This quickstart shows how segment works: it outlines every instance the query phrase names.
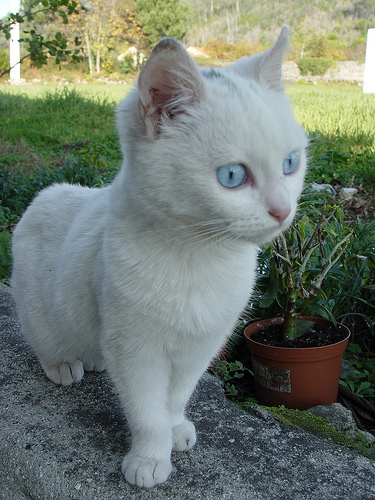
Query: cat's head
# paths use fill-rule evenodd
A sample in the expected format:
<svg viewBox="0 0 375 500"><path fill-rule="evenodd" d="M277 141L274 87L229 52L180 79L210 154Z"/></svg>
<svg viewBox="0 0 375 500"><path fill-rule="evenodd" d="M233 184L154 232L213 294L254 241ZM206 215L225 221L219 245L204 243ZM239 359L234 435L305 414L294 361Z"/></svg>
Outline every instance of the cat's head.
<svg viewBox="0 0 375 500"><path fill-rule="evenodd" d="M240 60L222 69L199 69L182 44L171 38L164 38L157 44L140 73L136 88L119 106L118 125L124 160L123 172L124 186L136 210L155 224L194 229L211 238L215 236L249 241L259 245L271 240L288 227L294 217L306 170L306 135L294 118L281 85L281 66L288 39L288 31L284 27L277 41L267 52Z"/></svg>

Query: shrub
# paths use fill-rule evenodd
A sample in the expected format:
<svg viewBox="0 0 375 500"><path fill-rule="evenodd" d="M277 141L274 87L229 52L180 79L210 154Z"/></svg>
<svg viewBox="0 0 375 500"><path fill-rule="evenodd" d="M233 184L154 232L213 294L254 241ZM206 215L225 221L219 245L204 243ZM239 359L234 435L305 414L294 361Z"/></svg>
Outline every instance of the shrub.
<svg viewBox="0 0 375 500"><path fill-rule="evenodd" d="M298 60L297 63L298 66L302 75L306 76L310 74L316 76L320 76L324 75L333 64L333 61L321 57L317 58L313 57L303 57Z"/></svg>
<svg viewBox="0 0 375 500"><path fill-rule="evenodd" d="M128 55L123 58L123 59L119 61L119 65L120 71L121 73L126 74L131 73L135 71L135 67L133 57L134 56Z"/></svg>
<svg viewBox="0 0 375 500"><path fill-rule="evenodd" d="M9 209L2 207L0 200L0 282L7 284L10 276L12 259L11 261L11 249L10 230L12 226L12 220Z"/></svg>
<svg viewBox="0 0 375 500"><path fill-rule="evenodd" d="M11 269L11 240L10 235L13 227L18 221L27 207L40 190L52 184L65 182L92 187L102 187L110 182L116 171L108 167L101 158L100 148L91 151L88 147L81 149L82 155L78 160L69 158L63 167L50 170L46 169L37 169L28 174L20 170L0 165L0 283L8 283Z"/></svg>
<svg viewBox="0 0 375 500"><path fill-rule="evenodd" d="M204 46L204 50L208 53L209 56L218 59L225 59L236 60L244 56L248 56L261 51L262 47L257 44L252 44L248 42L243 40L236 43L232 43L226 42L220 39L209 39Z"/></svg>
<svg viewBox="0 0 375 500"><path fill-rule="evenodd" d="M115 71L116 65L116 61L112 58L110 54L107 54L106 56L102 58L101 63L101 69L107 73L111 73Z"/></svg>
<svg viewBox="0 0 375 500"><path fill-rule="evenodd" d="M4 49L0 49L0 72L4 71L9 68L9 50Z"/></svg>

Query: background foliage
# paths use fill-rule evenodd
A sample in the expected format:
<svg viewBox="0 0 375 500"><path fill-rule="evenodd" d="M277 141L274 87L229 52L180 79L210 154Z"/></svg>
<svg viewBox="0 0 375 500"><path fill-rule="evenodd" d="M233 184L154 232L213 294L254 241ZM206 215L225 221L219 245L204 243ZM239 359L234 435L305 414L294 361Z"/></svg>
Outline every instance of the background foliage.
<svg viewBox="0 0 375 500"><path fill-rule="evenodd" d="M85 63L85 72L92 74L121 72L119 57L124 57L129 47L135 47L136 51L131 69L127 64L126 73L139 69L142 60L160 37L164 35L174 36L186 44L203 47L212 59L233 59L265 49L276 39L282 25L288 25L291 32L291 58L298 61L302 73L323 74L334 61L349 60L364 61L367 30L375 24L375 4L370 0L350 0L339 4L330 0L318 0L312 4L296 0L284 2L253 0L96 0L77 2L73 0L22 0L20 15L0 21L0 50L8 50L9 23L16 19L22 22L22 57L29 57L32 64L38 67L53 57L63 67L72 57ZM0 72L4 64L4 56L0 54Z"/></svg>

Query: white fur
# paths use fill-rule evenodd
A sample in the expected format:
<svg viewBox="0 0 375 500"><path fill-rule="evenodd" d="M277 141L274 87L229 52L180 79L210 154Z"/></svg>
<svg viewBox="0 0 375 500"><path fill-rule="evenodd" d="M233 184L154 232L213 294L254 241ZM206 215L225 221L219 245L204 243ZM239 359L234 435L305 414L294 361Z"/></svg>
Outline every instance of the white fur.
<svg viewBox="0 0 375 500"><path fill-rule="evenodd" d="M12 285L24 334L35 351L47 375L54 383L66 385L80 381L85 370L102 370L107 367L117 389L132 432L132 447L123 462L122 470L129 483L150 487L166 480L171 471L170 450L184 451L192 447L196 439L194 425L185 419L184 408L200 376L230 334L253 289L256 265L256 246L272 239L289 225L294 216L305 173L305 135L295 121L280 86L281 62L288 33L283 30L277 43L263 57L248 58L222 71L222 76L201 73L180 43L170 39L163 39L154 50L140 75L137 88L118 106L118 127L124 158L122 169L112 184L104 189L91 189L78 186L55 185L43 191L30 206L15 230L13 242L14 263ZM231 163L247 164L251 179L236 189L225 189L216 179L216 168ZM294 149L301 150L301 166L294 174L283 176L282 161Z"/></svg>

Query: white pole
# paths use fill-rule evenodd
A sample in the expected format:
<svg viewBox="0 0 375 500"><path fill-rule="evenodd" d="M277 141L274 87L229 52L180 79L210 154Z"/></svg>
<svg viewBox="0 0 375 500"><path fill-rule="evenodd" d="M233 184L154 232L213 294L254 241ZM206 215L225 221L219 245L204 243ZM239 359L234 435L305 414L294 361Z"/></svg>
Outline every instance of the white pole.
<svg viewBox="0 0 375 500"><path fill-rule="evenodd" d="M365 93L375 93L375 29L369 29L367 36L366 54L365 65L364 80L363 91Z"/></svg>
<svg viewBox="0 0 375 500"><path fill-rule="evenodd" d="M10 75L10 80L16 82L20 81L20 66L19 62L20 60L19 23L14 23L11 29L10 48L10 68L11 66ZM19 12L19 0L10 0L10 7L11 13L15 14Z"/></svg>

